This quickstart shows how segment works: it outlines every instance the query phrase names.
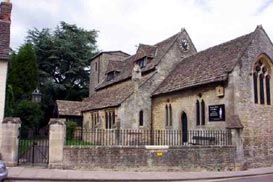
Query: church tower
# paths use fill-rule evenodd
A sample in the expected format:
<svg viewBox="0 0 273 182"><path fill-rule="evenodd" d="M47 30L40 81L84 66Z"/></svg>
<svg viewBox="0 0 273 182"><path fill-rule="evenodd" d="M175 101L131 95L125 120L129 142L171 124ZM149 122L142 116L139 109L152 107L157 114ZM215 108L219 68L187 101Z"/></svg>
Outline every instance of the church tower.
<svg viewBox="0 0 273 182"><path fill-rule="evenodd" d="M122 61L127 57L130 55L126 53L121 51L109 51L107 52L101 52L93 57L90 61L90 68L91 66L90 73L89 92L89 96L93 95L95 92L96 87L104 80L106 79L106 75L109 62L112 61Z"/></svg>

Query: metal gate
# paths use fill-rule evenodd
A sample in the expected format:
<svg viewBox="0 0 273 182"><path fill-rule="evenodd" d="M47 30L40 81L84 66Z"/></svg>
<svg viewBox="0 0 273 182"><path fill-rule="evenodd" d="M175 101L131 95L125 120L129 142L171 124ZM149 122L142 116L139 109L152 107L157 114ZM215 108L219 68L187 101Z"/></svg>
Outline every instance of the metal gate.
<svg viewBox="0 0 273 182"><path fill-rule="evenodd" d="M48 129L39 130L39 131L34 130L30 129L20 129L19 143L18 154L18 165L42 165L47 166L48 162L49 149L48 130Z"/></svg>

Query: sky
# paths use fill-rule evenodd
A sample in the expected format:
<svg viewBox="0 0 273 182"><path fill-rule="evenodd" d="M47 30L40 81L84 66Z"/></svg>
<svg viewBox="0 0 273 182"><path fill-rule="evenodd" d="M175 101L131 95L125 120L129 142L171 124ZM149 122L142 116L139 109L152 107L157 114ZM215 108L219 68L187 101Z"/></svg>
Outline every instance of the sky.
<svg viewBox="0 0 273 182"><path fill-rule="evenodd" d="M92 30L94 29L99 31L97 40L99 49L103 51L120 50L124 51L130 54L134 54L139 43L150 44L152 45L165 39L179 32L181 28L185 28L190 36L198 51L203 50L207 48L235 38L248 33L254 31L257 25L262 25L269 36L273 41L273 0L11 0L13 6L12 15L11 38L11 47L16 50L23 44L28 30L34 28L49 28L53 29L62 21L72 24L74 24L87 30Z"/></svg>

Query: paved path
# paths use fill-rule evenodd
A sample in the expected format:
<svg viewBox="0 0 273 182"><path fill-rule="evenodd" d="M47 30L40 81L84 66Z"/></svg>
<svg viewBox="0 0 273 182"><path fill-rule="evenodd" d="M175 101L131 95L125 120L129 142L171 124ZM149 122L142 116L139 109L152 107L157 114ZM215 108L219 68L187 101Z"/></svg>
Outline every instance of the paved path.
<svg viewBox="0 0 273 182"><path fill-rule="evenodd" d="M226 172L130 172L122 171L118 172L110 171L95 171L73 170L47 169L40 168L24 167L13 167L8 169L9 170L8 181L20 180L31 181L94 181L197 181L206 180L225 179L237 177L250 176L260 175L267 174L273 174L273 167L267 168L262 168L252 169L244 171Z"/></svg>

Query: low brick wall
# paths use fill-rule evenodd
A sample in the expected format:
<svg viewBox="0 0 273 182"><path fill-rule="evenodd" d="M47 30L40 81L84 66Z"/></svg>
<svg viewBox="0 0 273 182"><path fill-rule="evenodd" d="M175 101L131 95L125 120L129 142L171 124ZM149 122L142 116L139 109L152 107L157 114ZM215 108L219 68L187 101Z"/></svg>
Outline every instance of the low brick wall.
<svg viewBox="0 0 273 182"><path fill-rule="evenodd" d="M110 147L96 146L91 146L87 147L83 146L64 146L64 153L63 168L84 168L93 169L100 168L116 170L133 169L141 171L152 170L181 170L185 171L206 170L220 171L229 170L234 170L235 166L234 162L235 156L235 146L188 146L164 148L161 149L140 147L126 147L114 146Z"/></svg>

